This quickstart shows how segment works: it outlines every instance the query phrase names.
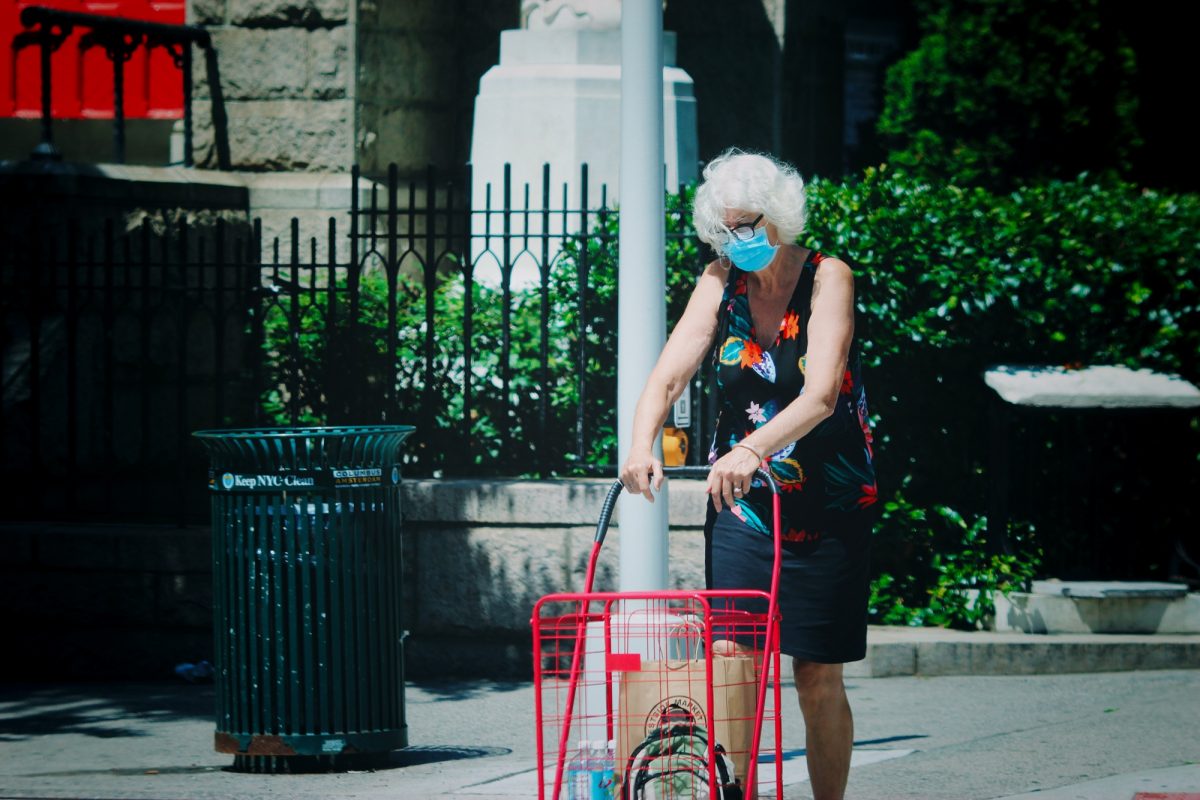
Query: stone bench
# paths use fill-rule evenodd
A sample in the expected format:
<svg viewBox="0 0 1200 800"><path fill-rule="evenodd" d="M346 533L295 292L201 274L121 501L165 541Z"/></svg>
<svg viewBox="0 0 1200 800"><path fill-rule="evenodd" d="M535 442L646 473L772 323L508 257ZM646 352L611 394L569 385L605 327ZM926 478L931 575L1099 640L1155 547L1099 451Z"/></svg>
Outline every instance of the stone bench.
<svg viewBox="0 0 1200 800"><path fill-rule="evenodd" d="M1157 582L1057 581L1034 581L1030 592L995 596L995 630L999 632L1015 632L1057 634L1078 633L1147 634L1200 634L1200 593L1189 593L1185 584Z"/></svg>

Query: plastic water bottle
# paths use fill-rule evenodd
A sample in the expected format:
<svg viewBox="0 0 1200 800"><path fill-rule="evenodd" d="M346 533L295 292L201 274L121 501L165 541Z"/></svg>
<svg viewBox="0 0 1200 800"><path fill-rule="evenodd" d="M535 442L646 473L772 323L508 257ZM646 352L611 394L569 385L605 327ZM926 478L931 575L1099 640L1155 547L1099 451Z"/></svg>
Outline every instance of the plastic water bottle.
<svg viewBox="0 0 1200 800"><path fill-rule="evenodd" d="M615 740L608 740L606 747L602 750L597 746L593 752L595 757L591 771L591 792L589 800L613 800L617 795L615 753Z"/></svg>
<svg viewBox="0 0 1200 800"><path fill-rule="evenodd" d="M592 743L586 740L580 740L578 747L566 764L565 779L568 800L591 800L591 775Z"/></svg>

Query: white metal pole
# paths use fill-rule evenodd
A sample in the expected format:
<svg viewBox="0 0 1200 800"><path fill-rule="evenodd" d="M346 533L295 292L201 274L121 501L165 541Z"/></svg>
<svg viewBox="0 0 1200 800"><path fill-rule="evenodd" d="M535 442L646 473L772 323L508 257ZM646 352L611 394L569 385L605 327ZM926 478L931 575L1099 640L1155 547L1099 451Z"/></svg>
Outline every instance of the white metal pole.
<svg viewBox="0 0 1200 800"><path fill-rule="evenodd" d="M635 405L665 341L665 249L662 0L626 0L622 4L621 41L621 95L619 215L620 219L618 309L618 463L623 463L630 450ZM620 590L625 591L659 590L668 587L667 554L668 497L665 489L652 505L638 495L623 494L619 505L620 539ZM661 441L655 444L656 454L661 457Z"/></svg>

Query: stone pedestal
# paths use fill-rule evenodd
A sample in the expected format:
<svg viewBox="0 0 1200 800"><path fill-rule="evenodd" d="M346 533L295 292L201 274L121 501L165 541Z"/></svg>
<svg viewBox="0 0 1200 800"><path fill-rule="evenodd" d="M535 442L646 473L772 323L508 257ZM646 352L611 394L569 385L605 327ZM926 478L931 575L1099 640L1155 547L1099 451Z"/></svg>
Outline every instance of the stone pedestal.
<svg viewBox="0 0 1200 800"><path fill-rule="evenodd" d="M508 30L501 34L500 62L483 76L476 101L471 151L473 208L482 212L491 183L491 210L504 209L504 164L511 164L510 208L543 208L543 165L550 164L550 208L563 209L565 185L567 209L598 208L603 198L611 209L619 198L621 33L618 29ZM675 35L665 32L663 82L666 186L671 189L696 178L698 161L696 108L691 77L675 65ZM587 200L582 195L580 165L588 164ZM483 214L475 214L472 233L481 237L484 231ZM509 222L512 232L524 232L524 219L515 214ZM502 215L494 214L490 223L493 234L504 229ZM562 234L562 215L551 218L551 234ZM568 230L579 230L579 213L567 216ZM540 235L541 219L530 218L529 231ZM552 246L551 259L559 249Z"/></svg>
<svg viewBox="0 0 1200 800"><path fill-rule="evenodd" d="M475 188L490 182L502 190L504 162L513 164L513 188L529 183L539 201L543 164L551 164L552 200L560 200L563 181L576 191L567 191L570 201L577 204L580 196L577 188L580 163L589 164L589 204L599 204L601 184L607 185L610 204L618 195L620 99L620 30L510 30L501 35L501 63L484 74L476 101L471 156ZM666 185L671 188L696 177L698 156L696 140L696 108L691 77L675 65L675 34L664 33L664 130Z"/></svg>

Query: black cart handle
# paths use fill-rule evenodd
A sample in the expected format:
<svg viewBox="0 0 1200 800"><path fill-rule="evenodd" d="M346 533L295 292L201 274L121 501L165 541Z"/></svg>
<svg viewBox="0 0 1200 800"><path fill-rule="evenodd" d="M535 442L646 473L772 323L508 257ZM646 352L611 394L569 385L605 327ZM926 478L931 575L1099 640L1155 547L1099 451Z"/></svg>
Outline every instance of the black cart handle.
<svg viewBox="0 0 1200 800"><path fill-rule="evenodd" d="M594 537L594 543L603 544L617 501L625 486L618 478L610 488L601 509ZM706 478L710 470L709 466L684 466L680 467L665 467L663 471L664 477L685 477ZM779 488L773 478L767 470L760 468L756 470L755 475L763 478L771 490L773 494L779 495Z"/></svg>

